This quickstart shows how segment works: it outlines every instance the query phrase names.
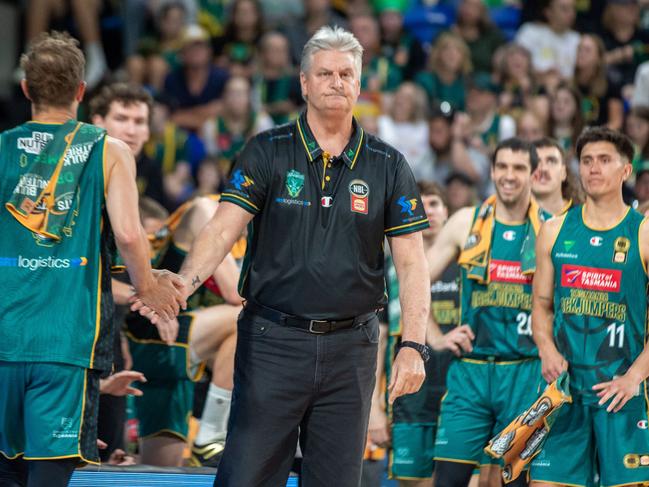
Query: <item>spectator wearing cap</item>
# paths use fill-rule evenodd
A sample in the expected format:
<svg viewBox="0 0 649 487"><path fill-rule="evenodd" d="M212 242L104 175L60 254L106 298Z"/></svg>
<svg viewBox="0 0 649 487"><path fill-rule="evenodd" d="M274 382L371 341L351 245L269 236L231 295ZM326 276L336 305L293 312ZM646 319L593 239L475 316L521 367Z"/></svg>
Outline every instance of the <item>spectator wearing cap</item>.
<svg viewBox="0 0 649 487"><path fill-rule="evenodd" d="M478 149L489 156L491 152L500 141L514 136L516 131L515 121L511 116L497 113L498 103L499 86L492 80L490 75L483 73L478 73L469 80L466 106L469 117L468 122L464 128L464 134L469 144Z"/></svg>
<svg viewBox="0 0 649 487"><path fill-rule="evenodd" d="M212 64L212 50L207 32L198 25L190 25L184 30L180 54L180 66L169 74L165 80L163 92L177 107L171 118L179 126L191 131L197 130L210 118L216 116L220 106L220 100L228 75L227 71Z"/></svg>
<svg viewBox="0 0 649 487"><path fill-rule="evenodd" d="M418 39L404 29L404 18L403 14L408 4L408 0L374 0L373 4L378 16L381 34L381 54L401 69L404 79L409 80L413 78L415 74L424 68L426 61L426 55Z"/></svg>
<svg viewBox="0 0 649 487"><path fill-rule="evenodd" d="M545 22L528 22L522 25L516 36L516 42L524 46L532 54L532 63L535 71L544 77L552 77L558 74L563 78L570 79L573 73L576 59L577 45L579 41L579 34L572 29L576 15L575 6L575 0L544 0L542 12Z"/></svg>
<svg viewBox="0 0 649 487"><path fill-rule="evenodd" d="M409 164L417 181L433 179L433 156L427 143L429 138L428 125L425 114L427 102L425 93L419 86L411 82L403 82L395 93L389 112L378 117L378 134L380 138L402 153Z"/></svg>
<svg viewBox="0 0 649 487"><path fill-rule="evenodd" d="M445 32L438 37L430 53L427 70L421 72L415 77L415 81L423 87L427 94L432 107L441 107L443 111L456 110L465 110L465 86L466 78L472 71L469 49L463 39L457 34L450 32Z"/></svg>
<svg viewBox="0 0 649 487"><path fill-rule="evenodd" d="M640 13L640 8L637 0L608 0L602 19L602 29L600 33L606 49L606 60L609 72L614 81L623 87L627 87L624 91L628 91L628 85L632 84L637 67L642 62L649 60L649 54L646 49L649 42L649 32L639 27Z"/></svg>
<svg viewBox="0 0 649 487"><path fill-rule="evenodd" d="M462 0L458 8L456 23L453 27L453 31L462 37L469 49L473 70L477 72L492 72L492 59L498 47L505 43L504 36L491 20L486 3L482 0Z"/></svg>

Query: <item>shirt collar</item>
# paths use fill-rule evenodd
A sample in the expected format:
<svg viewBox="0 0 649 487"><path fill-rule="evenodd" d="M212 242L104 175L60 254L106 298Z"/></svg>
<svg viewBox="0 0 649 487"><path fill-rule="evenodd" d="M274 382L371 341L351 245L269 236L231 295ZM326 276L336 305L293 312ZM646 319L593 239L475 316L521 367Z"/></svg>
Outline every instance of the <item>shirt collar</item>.
<svg viewBox="0 0 649 487"><path fill-rule="evenodd" d="M303 111L300 115L296 122L299 136L308 158L311 162L319 158L323 152L310 129L307 122L306 111ZM364 137L364 132L354 117L352 120L352 127L353 125L352 135L347 145L340 156L344 162L350 169L354 169L361 149Z"/></svg>

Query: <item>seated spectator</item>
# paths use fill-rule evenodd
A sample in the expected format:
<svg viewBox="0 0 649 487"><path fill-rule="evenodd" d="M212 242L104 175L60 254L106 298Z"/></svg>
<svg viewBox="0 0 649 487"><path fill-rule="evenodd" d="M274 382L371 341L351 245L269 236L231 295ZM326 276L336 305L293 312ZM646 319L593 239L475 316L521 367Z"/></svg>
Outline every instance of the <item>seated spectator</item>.
<svg viewBox="0 0 649 487"><path fill-rule="evenodd" d="M289 40L292 64L298 67L302 54L302 50L305 44L318 29L326 25L332 26L336 25L346 29L348 28L346 20L334 11L329 0L304 0L304 17L295 22L285 26L282 30Z"/></svg>
<svg viewBox="0 0 649 487"><path fill-rule="evenodd" d="M183 33L187 23L187 12L182 1L173 1L162 5L155 14L155 23L156 31L154 35L142 38L139 43L137 53L128 57L126 66L130 82L150 86L155 93L159 93L162 89L166 77L169 71L179 66L178 53L181 47L183 39Z"/></svg>
<svg viewBox="0 0 649 487"><path fill-rule="evenodd" d="M633 206L638 206L643 205L649 201L649 163L645 163L640 166L636 176L634 188L635 198L637 203Z"/></svg>
<svg viewBox="0 0 649 487"><path fill-rule="evenodd" d="M108 67L103 46L101 40L99 18L101 5L101 1L73 0L67 2L56 0L27 0L25 9L26 17L26 44L28 44L41 33L49 30L51 22L55 19L66 18L70 9L79 32L79 37L82 42L86 62L85 71L85 80L89 89L95 88L106 74Z"/></svg>
<svg viewBox="0 0 649 487"><path fill-rule="evenodd" d="M361 86L362 92L378 93L395 91L403 79L402 69L387 57L381 54L381 43L379 25L375 17L370 14L360 13L352 16L349 22L350 31L354 34L363 48Z"/></svg>
<svg viewBox="0 0 649 487"><path fill-rule="evenodd" d="M221 174L229 174L233 162L247 140L254 135L273 126L272 120L266 113L253 110L251 102L251 86L247 78L239 76L233 76L227 81L224 92L222 110L219 116L206 121L202 129L202 138L208 155L218 157Z"/></svg>
<svg viewBox="0 0 649 487"><path fill-rule="evenodd" d="M218 158L209 156L198 165L196 180L195 196L207 196L220 193L222 187L222 183L225 176L220 167Z"/></svg>
<svg viewBox="0 0 649 487"><path fill-rule="evenodd" d="M447 110L465 110L465 87L466 77L472 70L469 49L460 36L451 32L445 32L438 37L430 52L427 70L421 72L415 77L415 81L423 87L427 94L431 107L440 107L443 103Z"/></svg>
<svg viewBox="0 0 649 487"><path fill-rule="evenodd" d="M633 143L635 148L635 156L633 162L634 172L637 173L640 168L646 164L649 165L649 107L634 107L630 112L627 117L625 125L625 133L629 136Z"/></svg>
<svg viewBox="0 0 649 487"><path fill-rule="evenodd" d="M189 135L186 131L178 127L170 118L172 109L169 101L161 97L157 97L153 102L151 121L151 135L144 147L144 154L150 159L155 161L162 168L164 196L164 205L169 211L173 211L190 196L193 191L192 171L190 161L191 155Z"/></svg>
<svg viewBox="0 0 649 487"><path fill-rule="evenodd" d="M411 82L403 82L395 93L390 112L378 118L378 134L381 139L390 144L402 153L409 164L416 180L431 180L433 176L433 163L432 154L428 148L428 124L426 120L426 107L427 103L425 94L420 87Z"/></svg>
<svg viewBox="0 0 649 487"><path fill-rule="evenodd" d="M462 0L458 8L456 24L453 27L453 31L462 37L469 49L471 56L471 60L474 72L492 72L492 58L498 47L505 43L505 39L502 33L493 23L490 18L488 8L486 4L483 0Z"/></svg>
<svg viewBox="0 0 649 487"><path fill-rule="evenodd" d="M615 130L621 130L623 121L623 103L620 97L620 86L612 81L607 75L605 56L605 48L603 42L598 36L591 34L586 34L581 36L578 46L578 56L574 76L574 83L582 95L582 114L586 125L606 125Z"/></svg>
<svg viewBox="0 0 649 487"><path fill-rule="evenodd" d="M557 140L562 148L566 157L566 161L573 161L575 156L575 144L584 127L583 117L581 111L581 97L577 90L566 82L561 82L550 99L550 114L548 124L548 132L549 136Z"/></svg>
<svg viewBox="0 0 649 487"><path fill-rule="evenodd" d="M499 48L494 57L494 77L502 89L499 98L500 111L516 117L525 109L534 110L542 120L547 120L549 108L549 102L543 87L538 84L532 68L531 57L529 51L521 45L514 43L510 43Z"/></svg>
<svg viewBox="0 0 649 487"><path fill-rule="evenodd" d="M164 94L178 107L172 116L173 121L178 125L188 130L197 130L209 119L214 117L219 112L220 100L228 74L225 70L212 65L212 53L207 32L197 25L190 25L184 31L180 58L181 64L167 76L164 85Z"/></svg>
<svg viewBox="0 0 649 487"><path fill-rule="evenodd" d="M476 205L478 201L477 193L475 185L471 178L460 172L452 172L447 178L445 182L449 216L462 208Z"/></svg>
<svg viewBox="0 0 649 487"><path fill-rule="evenodd" d="M217 59L217 65L230 71L234 75L239 75L251 78L254 70L253 62L255 57L257 44L264 32L264 24L261 7L258 0L234 0L231 6L231 15L226 25L224 35L213 40L214 51Z"/></svg>
<svg viewBox="0 0 649 487"><path fill-rule="evenodd" d="M601 20L602 24L601 36L606 49L606 63L612 80L624 89L624 98L629 98L629 87L633 82L636 69L640 63L649 60L649 53L646 48L649 43L649 32L639 28L640 8L637 0L608 0Z"/></svg>
<svg viewBox="0 0 649 487"><path fill-rule="evenodd" d="M576 59L577 47L579 40L579 34L572 29L575 18L575 0L544 0L542 12L545 20L544 22L529 22L522 25L516 36L516 42L522 45L531 53L533 69L541 76L544 83L550 78L559 75L565 79L570 79L573 75Z"/></svg>
<svg viewBox="0 0 649 487"><path fill-rule="evenodd" d="M423 69L426 62L426 55L418 39L404 29L404 22L403 11L407 6L407 0L379 0L373 2L378 15L381 34L381 54L401 69L404 79L411 80L416 73Z"/></svg>
<svg viewBox="0 0 649 487"><path fill-rule="evenodd" d="M637 69L634 81L634 90L631 102L632 106L649 106L649 61L640 65Z"/></svg>
<svg viewBox="0 0 649 487"><path fill-rule="evenodd" d="M469 117L466 136L471 145L490 157L493 150L500 141L515 136L516 127L514 119L509 115L497 113L499 87L493 81L490 76L484 73L478 73L469 81L466 106Z"/></svg>
<svg viewBox="0 0 649 487"><path fill-rule="evenodd" d="M265 112L271 116L275 125L279 125L287 122L292 118L303 103L298 75L290 63L290 58L288 41L284 35L278 32L268 32L261 38L259 49L259 59L258 72L254 78L254 85L255 97L261 104Z"/></svg>
<svg viewBox="0 0 649 487"><path fill-rule="evenodd" d="M545 127L543 122L536 113L530 110L525 110L519 116L516 125L516 135L521 138L529 142L537 141L546 135Z"/></svg>
<svg viewBox="0 0 649 487"><path fill-rule="evenodd" d="M429 118L429 145L434 157L434 171L433 180L440 184L444 184L449 175L455 172L459 172L466 176L479 187L480 196L488 194L491 187L489 175L490 167L490 161L485 155L467 144L464 136L465 127L469 122L468 116L463 113L445 113L440 110L435 110Z"/></svg>

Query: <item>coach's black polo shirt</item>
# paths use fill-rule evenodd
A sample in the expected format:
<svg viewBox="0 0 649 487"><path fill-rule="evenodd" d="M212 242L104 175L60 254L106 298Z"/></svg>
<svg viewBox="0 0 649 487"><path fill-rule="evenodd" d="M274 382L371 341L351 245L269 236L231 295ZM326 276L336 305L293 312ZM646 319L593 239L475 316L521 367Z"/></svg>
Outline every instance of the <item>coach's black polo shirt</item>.
<svg viewBox="0 0 649 487"><path fill-rule="evenodd" d="M352 138L339 158L331 158L321 149L308 126L304 112L297 121L261 133L249 141L240 156L221 200L236 204L256 216L249 226L248 246L238 290L245 299L289 314L310 319L350 318L385 305L383 236L396 236L422 230L428 225L413 175L403 156L381 140L365 133L354 119Z"/></svg>

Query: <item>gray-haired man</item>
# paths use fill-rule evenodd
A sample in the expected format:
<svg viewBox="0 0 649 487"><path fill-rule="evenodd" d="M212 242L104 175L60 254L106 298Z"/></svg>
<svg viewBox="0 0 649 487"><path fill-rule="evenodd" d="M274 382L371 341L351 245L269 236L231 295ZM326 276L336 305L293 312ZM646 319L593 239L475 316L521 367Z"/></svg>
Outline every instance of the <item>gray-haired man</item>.
<svg viewBox="0 0 649 487"><path fill-rule="evenodd" d="M247 303L239 319L233 396L228 438L215 485L241 487L285 485L299 437L304 457L302 475L305 486L358 486L377 357L378 325L376 310L384 306L383 241L387 235L402 288L401 301L404 321L403 348L395 361L390 388L392 398L418 390L424 378L425 326L429 311L428 278L420 230L428 226L413 176L401 153L363 131L351 114L359 93L362 49L355 37L342 29L323 27L305 45L301 69L301 87L308 109L295 122L263 133L251 140L244 149L215 216L198 237L180 273L186 278L188 293L208 277L246 226L250 222L248 248L239 288Z"/></svg>

